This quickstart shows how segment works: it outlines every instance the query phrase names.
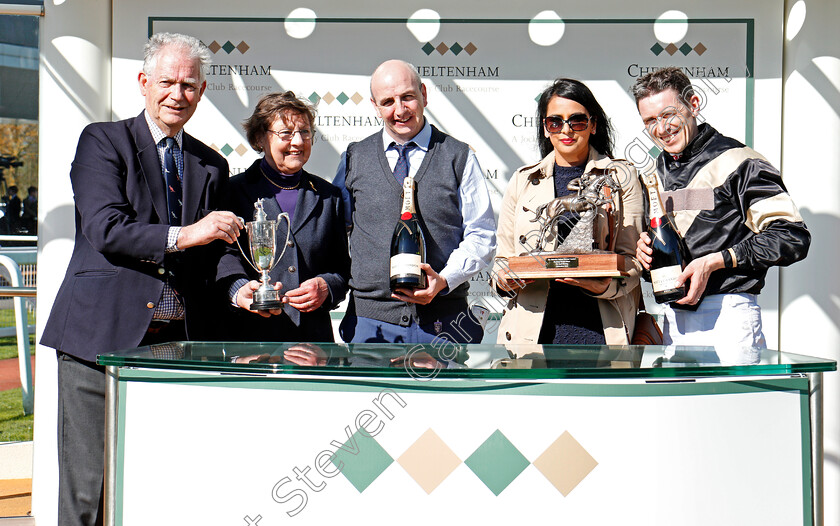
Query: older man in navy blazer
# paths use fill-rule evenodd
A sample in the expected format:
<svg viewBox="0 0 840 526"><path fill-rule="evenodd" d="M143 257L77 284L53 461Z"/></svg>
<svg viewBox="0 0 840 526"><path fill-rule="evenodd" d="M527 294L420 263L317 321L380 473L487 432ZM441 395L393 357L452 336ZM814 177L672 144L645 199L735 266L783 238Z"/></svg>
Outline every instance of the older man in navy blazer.
<svg viewBox="0 0 840 526"><path fill-rule="evenodd" d="M194 37L166 33L153 35L145 46L143 71L138 76L140 90L145 98L145 109L138 117L117 122L91 124L82 132L70 173L75 202L75 244L70 263L42 336L41 344L57 349L59 392L59 525L102 524L105 371L95 364L97 354L157 342L206 337L208 328L207 298L225 242L234 242L243 224L233 213L219 211L228 186L228 164L217 152L182 131L194 112L206 86L204 71L211 57L206 48Z"/></svg>

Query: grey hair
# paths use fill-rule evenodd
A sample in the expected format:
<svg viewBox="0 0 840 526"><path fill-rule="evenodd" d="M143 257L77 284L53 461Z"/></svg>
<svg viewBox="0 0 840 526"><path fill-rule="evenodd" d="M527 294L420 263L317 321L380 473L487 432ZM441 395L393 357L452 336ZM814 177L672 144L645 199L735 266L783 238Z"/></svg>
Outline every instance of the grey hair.
<svg viewBox="0 0 840 526"><path fill-rule="evenodd" d="M152 35L147 42L144 48L144 56L143 71L146 76L151 77L155 69L157 60L162 50L170 46L175 46L183 49L187 51L189 57L200 62L200 75L199 84L205 80L206 70L208 69L212 59L210 51L201 41L194 37L187 35L176 33L169 33L163 32Z"/></svg>

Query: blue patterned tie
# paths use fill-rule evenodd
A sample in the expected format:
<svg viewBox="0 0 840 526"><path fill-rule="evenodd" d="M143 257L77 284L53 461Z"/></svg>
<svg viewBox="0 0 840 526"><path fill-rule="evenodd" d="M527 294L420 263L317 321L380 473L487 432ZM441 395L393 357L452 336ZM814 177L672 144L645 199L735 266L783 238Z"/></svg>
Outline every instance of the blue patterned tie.
<svg viewBox="0 0 840 526"><path fill-rule="evenodd" d="M176 141L172 138L165 138L166 144L164 151L164 172L167 189L167 199L169 218L169 224L172 226L181 226L182 202L182 190L181 181L178 172L174 153L177 146Z"/></svg>
<svg viewBox="0 0 840 526"><path fill-rule="evenodd" d="M416 143L410 142L404 145L394 144L399 156L393 172L394 176L401 185L406 177L408 176L409 170L409 163L407 157L409 151L416 147Z"/></svg>

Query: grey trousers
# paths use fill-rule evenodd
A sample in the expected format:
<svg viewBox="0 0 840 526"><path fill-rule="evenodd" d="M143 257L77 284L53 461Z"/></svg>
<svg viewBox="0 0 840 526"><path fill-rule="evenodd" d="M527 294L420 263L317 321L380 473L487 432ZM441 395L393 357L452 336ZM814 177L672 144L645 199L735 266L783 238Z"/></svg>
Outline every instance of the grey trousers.
<svg viewBox="0 0 840 526"><path fill-rule="evenodd" d="M58 526L94 526L103 524L103 500L105 425L105 389L106 381L104 367L82 360L58 351L57 355L58 361L58 443L59 465L59 499Z"/></svg>

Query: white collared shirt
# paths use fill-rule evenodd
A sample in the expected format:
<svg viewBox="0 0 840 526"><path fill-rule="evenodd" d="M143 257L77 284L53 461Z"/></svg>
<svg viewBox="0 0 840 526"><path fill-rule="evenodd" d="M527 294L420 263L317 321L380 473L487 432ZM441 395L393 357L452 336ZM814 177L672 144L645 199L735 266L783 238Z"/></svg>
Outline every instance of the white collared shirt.
<svg viewBox="0 0 840 526"><path fill-rule="evenodd" d="M160 142L167 137L166 135L151 118L148 113L144 110L145 118L152 136L153 140L157 146L158 153L161 166L163 166L163 157L165 145ZM175 153L176 164L180 174L183 174L183 157L181 153L183 148L183 129L180 129L174 137L179 149Z"/></svg>
<svg viewBox="0 0 840 526"><path fill-rule="evenodd" d="M453 290L490 264L495 254L496 246L496 224L489 193L482 171L474 152L470 149L459 189L459 207L462 217L463 237L458 247L448 257L446 266L438 273L446 279L448 286L447 292ZM424 126L418 134L407 142L413 142L418 146L408 151L409 176L414 177L428 152L431 135L431 126L427 118ZM340 163L333 184L341 189L345 207L345 219L348 225L352 225L352 211L355 206L345 185L346 173L346 154L342 154ZM391 170L395 167L398 157L398 151L392 145L394 139L383 129L381 133L383 148Z"/></svg>
<svg viewBox="0 0 840 526"><path fill-rule="evenodd" d="M164 282L161 297L153 314L153 319L184 319L184 308L182 303L168 283ZM152 120L147 111L143 112L157 150L161 168L164 163L163 156L166 143L161 143L166 136ZM172 226L168 229L165 253L178 252L177 241L181 227ZM183 130L179 130L174 138L178 146L174 154L177 167L180 174L184 175L184 167L182 151ZM162 169L159 176L164 177Z"/></svg>

